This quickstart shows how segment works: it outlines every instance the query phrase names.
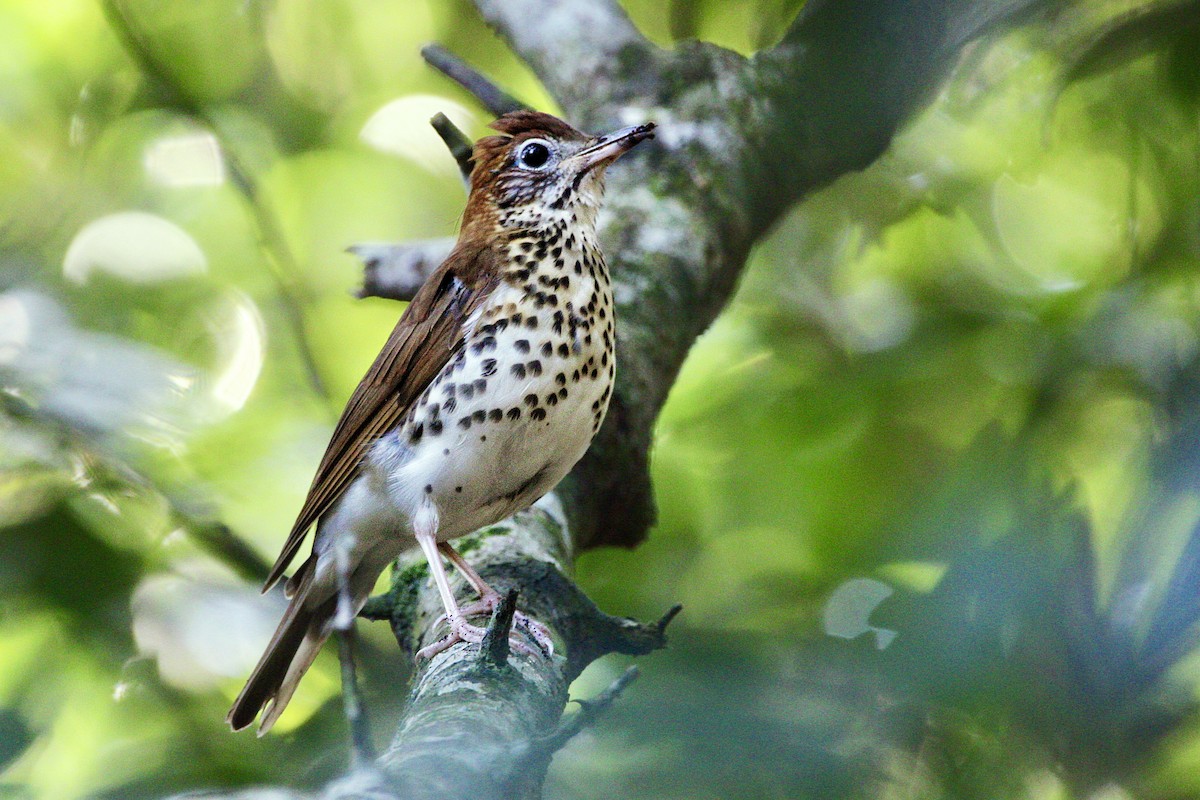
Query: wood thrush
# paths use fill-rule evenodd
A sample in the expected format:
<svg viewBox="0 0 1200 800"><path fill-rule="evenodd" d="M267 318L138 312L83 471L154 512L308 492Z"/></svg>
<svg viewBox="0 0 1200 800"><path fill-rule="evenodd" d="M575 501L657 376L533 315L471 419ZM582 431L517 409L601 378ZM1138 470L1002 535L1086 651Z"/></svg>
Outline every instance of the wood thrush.
<svg viewBox="0 0 1200 800"><path fill-rule="evenodd" d="M609 275L595 238L605 167L642 140L653 137L651 123L591 138L551 115L520 110L497 119L491 126L501 133L475 143L470 193L456 246L413 299L342 413L299 515L263 590L280 580L315 522L313 551L285 584L290 603L270 643L226 718L235 730L249 726L262 710L260 736L274 724L333 628L350 626L383 569L415 541L423 551L445 607L450 635L417 654L426 658L460 641L479 642L484 631L466 621L466 615L492 609L500 598L447 541L496 522L530 505L555 486L583 455L606 415L615 375L614 310ZM459 609L440 556L448 558L480 594L480 602ZM518 619L544 647L550 647L543 626L522 616Z"/></svg>

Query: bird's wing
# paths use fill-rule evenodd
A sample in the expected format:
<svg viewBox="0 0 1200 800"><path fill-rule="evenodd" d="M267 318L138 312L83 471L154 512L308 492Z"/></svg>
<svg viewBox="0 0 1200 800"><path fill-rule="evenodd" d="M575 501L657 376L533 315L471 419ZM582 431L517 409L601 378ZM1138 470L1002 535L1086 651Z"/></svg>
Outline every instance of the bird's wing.
<svg viewBox="0 0 1200 800"><path fill-rule="evenodd" d="M406 309L377 358L352 395L339 419L303 506L287 540L266 581L264 592L277 582L295 556L311 525L340 497L355 476L370 444L399 424L425 389L464 345L463 324L500 281L496 253L492 248L461 242L429 278Z"/></svg>

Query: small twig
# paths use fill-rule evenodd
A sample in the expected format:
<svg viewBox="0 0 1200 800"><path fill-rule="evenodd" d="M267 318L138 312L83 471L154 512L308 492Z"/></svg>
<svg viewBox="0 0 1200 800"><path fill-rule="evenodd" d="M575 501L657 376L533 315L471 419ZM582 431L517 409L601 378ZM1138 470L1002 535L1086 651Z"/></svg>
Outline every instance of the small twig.
<svg viewBox="0 0 1200 800"><path fill-rule="evenodd" d="M261 583L270 572L270 563L264 560L261 555L244 540L223 523L203 522L194 516L189 516L182 511L174 498L166 495L170 507L185 527L192 538L199 542L208 552L233 569L242 577L252 581Z"/></svg>
<svg viewBox="0 0 1200 800"><path fill-rule="evenodd" d="M578 712L563 720L552 733L534 743L533 747L547 755L551 755L564 747L569 741L586 727L593 724L617 699L623 692L640 674L637 665L631 665L608 687L591 700L575 700L580 707Z"/></svg>
<svg viewBox="0 0 1200 800"><path fill-rule="evenodd" d="M346 250L361 259L364 265L363 286L355 293L359 298L371 297L407 301L412 299L428 277L448 256L454 244L455 239L447 237L402 243L361 243L350 246Z"/></svg>
<svg viewBox="0 0 1200 800"><path fill-rule="evenodd" d="M656 623L655 627L659 635L663 637L665 642L665 632L667 627L673 620L683 609L683 604L676 604L664 614L664 616Z"/></svg>
<svg viewBox="0 0 1200 800"><path fill-rule="evenodd" d="M354 655L355 632L353 626L349 628L336 631L339 659L341 669L343 706L347 721L352 744L353 766L357 768L374 762L376 755L370 739L369 727L357 680Z"/></svg>
<svg viewBox="0 0 1200 800"><path fill-rule="evenodd" d="M514 111L528 108L528 106L502 90L460 58L439 45L431 44L421 49L422 57L433 67L457 83L479 100L482 105L495 115L499 116Z"/></svg>
<svg viewBox="0 0 1200 800"><path fill-rule="evenodd" d="M592 608L588 622L590 635L583 640L583 646L578 646L568 655L574 667L581 672L583 666L601 656L610 653L641 656L667 646L666 628L682 609L682 605L675 605L655 623L641 623L636 620L608 615L600 611L590 600L585 600Z"/></svg>
<svg viewBox="0 0 1200 800"><path fill-rule="evenodd" d="M492 615L480 647L480 661L494 667L499 667L507 664L511 648L509 640L515 615L518 593L517 589L510 589L493 611Z"/></svg>
<svg viewBox="0 0 1200 800"><path fill-rule="evenodd" d="M457 162L464 181L469 185L470 178L473 167L473 144L469 137L460 129L444 114L439 112L429 122L446 145Z"/></svg>

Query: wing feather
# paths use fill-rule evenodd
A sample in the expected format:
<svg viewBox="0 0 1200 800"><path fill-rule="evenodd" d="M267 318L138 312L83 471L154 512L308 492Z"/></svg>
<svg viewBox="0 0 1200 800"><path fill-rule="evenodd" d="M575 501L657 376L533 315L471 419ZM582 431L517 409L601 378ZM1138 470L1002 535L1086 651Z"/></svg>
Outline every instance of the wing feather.
<svg viewBox="0 0 1200 800"><path fill-rule="evenodd" d="M306 537L307 531L345 491L356 476L370 444L400 423L418 398L464 344L464 321L476 310L500 280L496 253L491 248L461 242L424 284L401 317L384 346L348 402L318 468L307 497L286 542L265 583L264 592L282 577Z"/></svg>

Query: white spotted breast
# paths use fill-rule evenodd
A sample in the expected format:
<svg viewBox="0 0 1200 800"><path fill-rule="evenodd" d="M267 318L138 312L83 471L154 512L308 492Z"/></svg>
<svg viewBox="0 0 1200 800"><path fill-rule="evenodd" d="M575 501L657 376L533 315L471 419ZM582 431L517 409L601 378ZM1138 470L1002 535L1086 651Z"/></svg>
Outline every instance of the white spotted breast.
<svg viewBox="0 0 1200 800"><path fill-rule="evenodd" d="M562 226L538 237L516 238L509 242L510 265L499 287L475 315L463 346L414 405L404 424L373 448L368 467L385 472L389 496L410 519L422 505L432 502L438 515L437 538L444 541L496 522L526 507L555 486L583 455L602 422L611 397L615 368L613 308L608 272L596 246Z"/></svg>

